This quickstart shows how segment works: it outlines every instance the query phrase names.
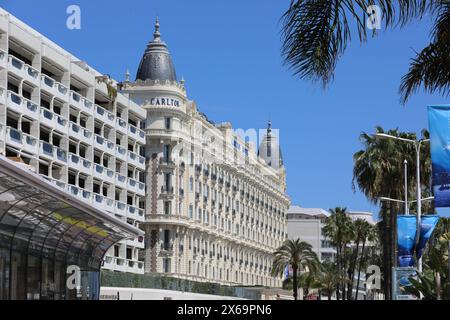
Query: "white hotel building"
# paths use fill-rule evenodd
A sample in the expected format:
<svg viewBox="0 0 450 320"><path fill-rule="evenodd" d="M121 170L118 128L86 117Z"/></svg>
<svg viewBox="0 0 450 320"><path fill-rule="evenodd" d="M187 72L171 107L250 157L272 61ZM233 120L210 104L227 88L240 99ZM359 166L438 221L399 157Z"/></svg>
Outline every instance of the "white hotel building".
<svg viewBox="0 0 450 320"><path fill-rule="evenodd" d="M87 202L116 216L132 225L137 226L144 221L145 186L144 182L145 162L144 154L145 134L140 128L145 121L146 111L121 93L114 99L113 92L108 93L107 78L5 11L0 8L0 154L28 164L32 170L46 177L61 188ZM133 241L127 240L112 247L105 257L104 268L121 271L144 273L143 261L138 261L138 250L145 245L142 237Z"/></svg>
<svg viewBox="0 0 450 320"><path fill-rule="evenodd" d="M146 133L146 156L147 160L146 177L147 190L146 199L146 222L140 226L146 231L145 272L151 274L163 274L184 279L230 284L281 286L281 280L271 277L270 272L274 250L287 238L285 213L289 207L290 201L286 194L285 172L281 157L278 141L271 128L264 130L258 151L254 143L246 142L236 134L229 123L215 124L199 111L195 103L188 99L183 81L177 81L175 69L166 44L161 40L158 20L155 26L154 39L148 44L138 70L136 80L132 83L128 77L122 85L122 91L147 110Z"/></svg>
<svg viewBox="0 0 450 320"><path fill-rule="evenodd" d="M177 81L174 67L166 45L161 39L157 22L154 38L148 45L137 73L136 81L130 81L128 74L123 84L104 76L0 8L0 152L6 156L18 158L65 190L145 231L145 237L117 244L109 250L104 259L104 268L117 271L163 275L192 280L231 284L281 286L281 279L270 276L273 252L287 237L285 214L291 202L286 194L285 171L274 130L265 130L259 148L235 133L229 123L213 124L187 96L184 81Z"/></svg>

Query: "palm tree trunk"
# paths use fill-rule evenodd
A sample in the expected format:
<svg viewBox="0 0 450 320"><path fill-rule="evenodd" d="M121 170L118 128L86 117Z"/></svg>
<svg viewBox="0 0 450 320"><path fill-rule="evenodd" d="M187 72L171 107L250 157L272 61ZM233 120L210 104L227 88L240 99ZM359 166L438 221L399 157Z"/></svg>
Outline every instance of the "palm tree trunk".
<svg viewBox="0 0 450 320"><path fill-rule="evenodd" d="M366 240L364 237L362 245L362 254L361 258L359 262L358 271L358 276L357 280L356 291L355 300L358 300L359 289L361 270L362 266L364 262L365 256L365 246Z"/></svg>
<svg viewBox="0 0 450 320"><path fill-rule="evenodd" d="M435 287L437 300L442 300L441 293L441 279L440 274L438 271L435 276Z"/></svg>
<svg viewBox="0 0 450 320"><path fill-rule="evenodd" d="M385 296L385 300L390 300L390 280L391 276L390 265L390 241L389 243L390 238L389 233L390 235L390 230L388 216L388 205L382 205L383 225L382 223L383 231L383 272L384 280L383 285L383 289Z"/></svg>
<svg viewBox="0 0 450 320"><path fill-rule="evenodd" d="M298 298L298 280L297 275L298 267L294 266L296 267L293 266L293 294L294 300L297 300Z"/></svg>
<svg viewBox="0 0 450 320"><path fill-rule="evenodd" d="M343 252L342 257L343 255L342 268L342 273L343 277L342 279L343 283L342 284L343 292L342 294L343 300L346 300L346 280L347 276L346 265L347 260L346 245L344 245L343 248Z"/></svg>
<svg viewBox="0 0 450 320"><path fill-rule="evenodd" d="M352 296L354 283L353 279L354 279L355 272L359 250L359 245L360 241L359 236L356 240L356 249L354 253L353 252L352 264L350 270L350 281L348 285L348 293L347 298L348 300L352 300Z"/></svg>
<svg viewBox="0 0 450 320"><path fill-rule="evenodd" d="M340 262L340 244L338 244L336 248L336 260L337 264L338 274L341 275ZM337 281L336 292L336 296L337 300L340 300L340 280L341 282L340 278L338 282Z"/></svg>

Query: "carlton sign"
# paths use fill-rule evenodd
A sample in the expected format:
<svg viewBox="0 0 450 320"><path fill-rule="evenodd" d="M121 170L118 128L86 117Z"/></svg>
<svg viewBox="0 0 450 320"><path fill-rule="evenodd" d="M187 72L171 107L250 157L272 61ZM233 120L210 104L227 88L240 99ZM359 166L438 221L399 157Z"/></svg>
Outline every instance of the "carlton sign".
<svg viewBox="0 0 450 320"><path fill-rule="evenodd" d="M178 100L171 98L157 97L159 98L151 98L149 102L151 106L167 106L178 107L180 106L180 102Z"/></svg>

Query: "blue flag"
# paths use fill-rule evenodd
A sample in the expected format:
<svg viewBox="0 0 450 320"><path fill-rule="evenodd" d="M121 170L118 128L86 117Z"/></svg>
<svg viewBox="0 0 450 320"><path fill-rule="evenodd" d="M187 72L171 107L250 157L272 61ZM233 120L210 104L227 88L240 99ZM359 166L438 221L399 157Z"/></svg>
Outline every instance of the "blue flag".
<svg viewBox="0 0 450 320"><path fill-rule="evenodd" d="M431 155L432 163L432 187L435 199L435 207L450 207L450 124L450 105L445 106L429 106L428 109Z"/></svg>
<svg viewBox="0 0 450 320"><path fill-rule="evenodd" d="M397 215L397 227L398 249L398 267L409 267L414 265L414 249L417 230L416 221L417 221L416 216L412 215Z"/></svg>
<svg viewBox="0 0 450 320"><path fill-rule="evenodd" d="M422 216L421 220L420 229L419 242L416 248L416 255L418 260L422 255L424 247L425 249L426 244L430 238L432 233L434 230L439 219L439 216L435 215L429 215L427 216Z"/></svg>

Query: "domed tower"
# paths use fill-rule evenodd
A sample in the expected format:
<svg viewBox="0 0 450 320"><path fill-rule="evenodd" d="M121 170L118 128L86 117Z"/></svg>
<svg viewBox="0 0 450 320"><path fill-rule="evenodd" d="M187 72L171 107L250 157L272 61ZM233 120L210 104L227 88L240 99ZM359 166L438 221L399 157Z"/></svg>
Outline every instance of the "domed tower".
<svg viewBox="0 0 450 320"><path fill-rule="evenodd" d="M122 83L122 93L126 94L135 102L142 106L147 112L147 117L145 125L146 139L146 222L140 226L146 231L145 272L150 273L163 273L169 270L180 272L179 267L176 262L181 249L178 243L184 232L183 228L176 224L170 222L171 217L178 215L182 209L187 207L184 192L187 188L187 174L183 174L185 169L185 163L178 157L189 152L183 150L184 137L189 136L189 117L187 109L191 108L191 104L187 98L183 80L178 82L173 62L166 43L161 39L160 26L157 18L154 28L153 39L147 45L136 74L136 79L133 83L127 79Z"/></svg>
<svg viewBox="0 0 450 320"><path fill-rule="evenodd" d="M279 136L274 134L272 130L272 124L269 120L267 129L261 141L258 151L258 157L268 165L278 172L280 179L280 183L285 191L286 187L285 176L285 169L282 156L281 147L279 141Z"/></svg>
<svg viewBox="0 0 450 320"><path fill-rule="evenodd" d="M136 79L144 81L148 80L171 81L177 81L175 69L170 55L166 43L161 40L160 27L158 17L155 23L155 30L153 36L154 36L153 40L149 42L142 58L137 72Z"/></svg>

